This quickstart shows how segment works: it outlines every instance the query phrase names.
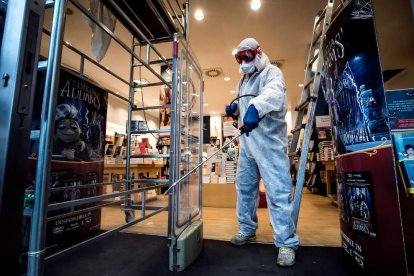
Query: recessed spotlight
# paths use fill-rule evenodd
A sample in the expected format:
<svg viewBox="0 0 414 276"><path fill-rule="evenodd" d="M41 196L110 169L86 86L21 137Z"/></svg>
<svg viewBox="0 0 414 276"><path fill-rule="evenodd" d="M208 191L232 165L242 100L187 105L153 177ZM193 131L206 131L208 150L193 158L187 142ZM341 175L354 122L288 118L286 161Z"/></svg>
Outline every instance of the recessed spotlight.
<svg viewBox="0 0 414 276"><path fill-rule="evenodd" d="M260 9L261 5L261 1L259 0L252 0L251 3L251 8L252 10L256 10Z"/></svg>
<svg viewBox="0 0 414 276"><path fill-rule="evenodd" d="M231 90L230 92L231 94L235 94L235 90Z"/></svg>
<svg viewBox="0 0 414 276"><path fill-rule="evenodd" d="M211 114L216 114L218 112L213 112L215 111L211 112Z"/></svg>
<svg viewBox="0 0 414 276"><path fill-rule="evenodd" d="M224 80L226 81L230 81L230 77L225 77Z"/></svg>
<svg viewBox="0 0 414 276"><path fill-rule="evenodd" d="M303 84L299 84L299 87L303 87L304 85Z"/></svg>
<svg viewBox="0 0 414 276"><path fill-rule="evenodd" d="M204 103L204 106L208 106L209 104L208 103Z"/></svg>
<svg viewBox="0 0 414 276"><path fill-rule="evenodd" d="M196 20L200 21L204 19L204 13L201 9L197 9L199 10L196 10L194 16Z"/></svg>

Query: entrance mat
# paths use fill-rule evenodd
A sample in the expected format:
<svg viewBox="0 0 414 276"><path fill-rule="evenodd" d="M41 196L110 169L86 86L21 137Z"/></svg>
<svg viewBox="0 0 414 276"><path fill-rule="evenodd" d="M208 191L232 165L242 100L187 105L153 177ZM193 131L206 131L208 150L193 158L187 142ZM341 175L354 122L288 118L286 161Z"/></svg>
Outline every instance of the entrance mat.
<svg viewBox="0 0 414 276"><path fill-rule="evenodd" d="M50 276L68 275L75 276L129 275L133 276L140 275L194 275L198 276L207 275L215 276L226 275L248 276L255 275L333 275L337 276L344 275L354 275L359 274L356 267L349 263L342 248L336 247L303 246L298 249L295 267L285 268L276 266L277 248L271 244L248 243L242 246L232 246L229 241L204 240L204 246L199 258L183 272L169 272L168 267L168 249L166 237L126 233L117 233L106 239L95 243L87 247L79 249L68 255L47 264L45 268L45 275Z"/></svg>

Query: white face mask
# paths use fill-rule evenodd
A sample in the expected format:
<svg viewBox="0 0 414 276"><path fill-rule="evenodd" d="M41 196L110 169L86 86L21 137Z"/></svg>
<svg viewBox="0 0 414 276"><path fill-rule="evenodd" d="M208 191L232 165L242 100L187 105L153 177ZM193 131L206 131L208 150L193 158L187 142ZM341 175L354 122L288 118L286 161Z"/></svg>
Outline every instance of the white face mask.
<svg viewBox="0 0 414 276"><path fill-rule="evenodd" d="M244 74L250 74L254 72L255 68L254 62L251 62L247 63L243 61L241 65L240 66L240 67Z"/></svg>

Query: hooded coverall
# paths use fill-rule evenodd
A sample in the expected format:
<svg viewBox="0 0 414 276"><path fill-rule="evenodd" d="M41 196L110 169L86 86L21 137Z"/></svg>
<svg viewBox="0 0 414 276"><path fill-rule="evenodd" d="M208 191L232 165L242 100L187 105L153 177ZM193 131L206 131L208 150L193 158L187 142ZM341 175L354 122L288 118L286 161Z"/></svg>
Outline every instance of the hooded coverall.
<svg viewBox="0 0 414 276"><path fill-rule="evenodd" d="M258 227L256 210L259 202L259 178L262 177L266 190L266 198L269 211L270 222L274 230L274 242L277 247L289 247L296 250L299 246L299 239L295 232L295 226L292 216L292 206L291 202L292 184L289 161L287 154L287 125L285 119L287 108L286 88L283 75L280 69L270 64L268 57L261 51L256 56L254 60L256 71L250 75L245 74L240 81L237 91L238 96L249 94L257 95L253 98L249 97L240 98L238 104L239 120L240 124L249 105L254 105L257 110L261 120L257 128L253 129L249 134L240 136L240 153L238 163L236 179L237 199L237 212L239 227L239 232L245 236L253 235ZM254 39L246 39L239 46L239 51L249 49L254 50L259 46Z"/></svg>

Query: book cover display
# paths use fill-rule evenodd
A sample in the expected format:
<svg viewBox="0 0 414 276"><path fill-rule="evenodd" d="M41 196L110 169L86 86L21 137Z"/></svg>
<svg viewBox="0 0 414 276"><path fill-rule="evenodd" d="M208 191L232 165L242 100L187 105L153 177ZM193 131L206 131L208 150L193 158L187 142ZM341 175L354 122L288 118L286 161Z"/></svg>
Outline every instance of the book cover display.
<svg viewBox="0 0 414 276"><path fill-rule="evenodd" d="M388 123L385 96L375 30L374 16L371 0L355 0L349 2L334 19L326 33L323 42L323 51L326 87L325 96L331 111L337 179L342 245L350 260L366 272L383 274L387 271L396 275L407 274L397 189L395 177L389 172L393 171L393 164L390 129Z"/></svg>
<svg viewBox="0 0 414 276"><path fill-rule="evenodd" d="M401 212L402 226L404 230L404 239L409 273L414 274L414 185L414 88L400 89L386 91L386 100L389 117L389 122L391 130L391 138L393 146L395 173L397 180L399 195L399 201Z"/></svg>
<svg viewBox="0 0 414 276"><path fill-rule="evenodd" d="M82 188L82 186L103 182L105 147L106 122L108 99L108 93L97 85L66 69L61 69L57 97L51 166L50 183L49 204L57 203L100 195L101 189L96 187L88 187ZM99 209L77 213L73 215L69 213L93 206L95 203L52 211L48 213L48 217L56 217L48 221L47 225L46 242L47 246L56 245L64 245L76 242L95 231L100 229L101 210ZM32 148L32 155L30 159L29 180L32 184L35 178L37 146L35 143ZM34 111L33 128L36 129L40 120L40 111ZM39 94L36 98L36 106L40 109L42 98ZM72 187L68 189L54 191L53 188ZM37 93L41 94L41 88Z"/></svg>

